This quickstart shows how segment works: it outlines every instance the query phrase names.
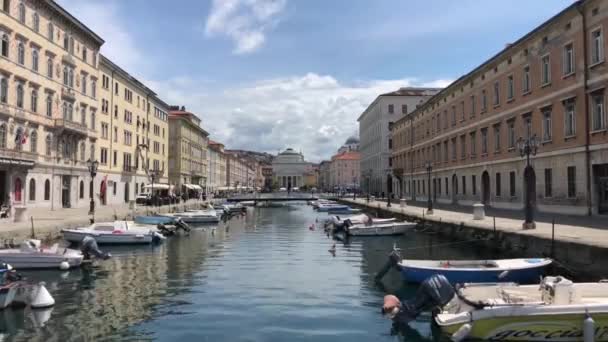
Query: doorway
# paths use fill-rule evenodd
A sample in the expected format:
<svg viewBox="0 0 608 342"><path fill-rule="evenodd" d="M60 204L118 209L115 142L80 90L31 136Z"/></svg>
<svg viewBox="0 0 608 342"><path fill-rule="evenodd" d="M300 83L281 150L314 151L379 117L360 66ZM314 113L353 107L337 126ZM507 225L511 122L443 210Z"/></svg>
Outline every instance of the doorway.
<svg viewBox="0 0 608 342"><path fill-rule="evenodd" d="M70 208L71 206L70 196L71 190L71 176L67 175L63 175L65 176L62 176L62 207L65 208Z"/></svg>
<svg viewBox="0 0 608 342"><path fill-rule="evenodd" d="M530 203L531 208L536 209L536 179L535 172L532 166L527 166L524 171L524 206L526 203Z"/></svg>
<svg viewBox="0 0 608 342"><path fill-rule="evenodd" d="M387 178L386 183L387 187L387 197L391 195L393 192L393 180L391 175L388 175Z"/></svg>
<svg viewBox="0 0 608 342"><path fill-rule="evenodd" d="M482 194L482 204L487 205L489 204L490 198L490 180L489 173L485 170L482 174L481 180Z"/></svg>
<svg viewBox="0 0 608 342"><path fill-rule="evenodd" d="M453 204L457 203L458 185L458 180L456 175L455 173L452 177L452 202Z"/></svg>
<svg viewBox="0 0 608 342"><path fill-rule="evenodd" d="M126 203L128 203L130 199L130 195L129 182L125 182L124 197L125 204Z"/></svg>
<svg viewBox="0 0 608 342"><path fill-rule="evenodd" d="M608 214L608 163L607 164L594 166L594 172L596 179L598 195L598 214Z"/></svg>

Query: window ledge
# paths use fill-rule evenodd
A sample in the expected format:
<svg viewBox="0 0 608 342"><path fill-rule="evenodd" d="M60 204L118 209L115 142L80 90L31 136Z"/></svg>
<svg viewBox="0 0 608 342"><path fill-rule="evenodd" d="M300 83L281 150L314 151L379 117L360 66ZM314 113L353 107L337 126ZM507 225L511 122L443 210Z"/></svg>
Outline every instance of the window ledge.
<svg viewBox="0 0 608 342"><path fill-rule="evenodd" d="M542 83L541 88L545 88L551 86L551 82L548 82L543 84Z"/></svg>
<svg viewBox="0 0 608 342"><path fill-rule="evenodd" d="M506 103L511 103L515 101L515 99L516 98L512 97L508 99L507 99Z"/></svg>
<svg viewBox="0 0 608 342"><path fill-rule="evenodd" d="M515 149L515 147L509 147L507 151L510 152L514 151Z"/></svg>
<svg viewBox="0 0 608 342"><path fill-rule="evenodd" d="M531 90L526 90L528 91L524 91L522 94L522 96L526 96L530 94L531 94Z"/></svg>
<svg viewBox="0 0 608 342"><path fill-rule="evenodd" d="M565 141L570 140L576 138L576 134L572 134L574 135L569 135L564 137L564 139Z"/></svg>
<svg viewBox="0 0 608 342"><path fill-rule="evenodd" d="M476 154L471 154L470 157L471 159L475 159L476 158Z"/></svg>
<svg viewBox="0 0 608 342"><path fill-rule="evenodd" d="M601 60L594 63L591 63L589 66L590 69L595 67L604 63L604 59Z"/></svg>
<svg viewBox="0 0 608 342"><path fill-rule="evenodd" d="M492 153L495 155L502 153L501 152L501 150L496 150Z"/></svg>
<svg viewBox="0 0 608 342"><path fill-rule="evenodd" d="M465 119L460 119L459 121L460 123L465 122Z"/></svg>
<svg viewBox="0 0 608 342"><path fill-rule="evenodd" d="M606 133L606 128L602 128L604 129L595 130L590 132L591 135L602 133Z"/></svg>
<svg viewBox="0 0 608 342"><path fill-rule="evenodd" d="M494 104L493 107L495 109L500 107L500 103L496 104Z"/></svg>
<svg viewBox="0 0 608 342"><path fill-rule="evenodd" d="M552 143L552 139L546 139L548 140L544 140L540 143L543 145L547 144L551 144Z"/></svg>
<svg viewBox="0 0 608 342"><path fill-rule="evenodd" d="M564 74L562 77L562 79L566 79L571 77L575 75L576 73L573 71L567 74Z"/></svg>
<svg viewBox="0 0 608 342"><path fill-rule="evenodd" d="M481 156L483 158L487 157L488 155L488 153L482 153Z"/></svg>
<svg viewBox="0 0 608 342"><path fill-rule="evenodd" d="M480 112L480 116L481 115L485 114L487 110L483 109L485 110L481 110Z"/></svg>

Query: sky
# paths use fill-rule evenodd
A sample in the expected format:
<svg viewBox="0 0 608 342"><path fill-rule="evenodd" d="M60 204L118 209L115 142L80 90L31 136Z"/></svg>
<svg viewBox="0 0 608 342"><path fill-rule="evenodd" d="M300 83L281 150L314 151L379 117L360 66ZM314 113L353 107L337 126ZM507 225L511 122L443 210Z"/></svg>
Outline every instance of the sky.
<svg viewBox="0 0 608 342"><path fill-rule="evenodd" d="M471 70L573 2L569 0L457 0L330 0L57 0L60 4L105 40L101 52L155 91L166 103L183 106L200 117L211 139L224 143L226 148L262 151L274 154L289 147L302 151L307 160L317 162L333 155L349 136L358 135L357 118L379 94L407 86L444 86Z"/></svg>

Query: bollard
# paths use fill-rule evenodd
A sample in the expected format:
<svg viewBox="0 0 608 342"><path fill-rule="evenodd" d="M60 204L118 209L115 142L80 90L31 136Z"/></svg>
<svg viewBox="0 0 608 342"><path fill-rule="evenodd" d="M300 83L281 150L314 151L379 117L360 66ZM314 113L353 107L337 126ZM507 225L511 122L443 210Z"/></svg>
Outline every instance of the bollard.
<svg viewBox="0 0 608 342"><path fill-rule="evenodd" d="M36 238L35 233L34 225L34 221L33 216L29 217L31 218L31 238L34 239Z"/></svg>
<svg viewBox="0 0 608 342"><path fill-rule="evenodd" d="M485 217L485 208L483 204L481 203L476 203L474 204L473 205L473 219L476 220L483 220Z"/></svg>

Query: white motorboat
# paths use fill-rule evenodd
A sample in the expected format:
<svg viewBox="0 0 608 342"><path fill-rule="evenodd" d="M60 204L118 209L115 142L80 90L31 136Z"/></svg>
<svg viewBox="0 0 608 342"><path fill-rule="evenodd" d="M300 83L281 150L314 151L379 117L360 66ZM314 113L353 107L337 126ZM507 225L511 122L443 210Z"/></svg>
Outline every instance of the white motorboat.
<svg viewBox="0 0 608 342"><path fill-rule="evenodd" d="M234 213L243 212L247 209L241 203L237 203L235 204L224 204L223 206L223 210L227 213Z"/></svg>
<svg viewBox="0 0 608 342"><path fill-rule="evenodd" d="M357 214L359 215L345 216L333 216L326 220L324 224L325 229L341 230L346 227L347 221L351 225L357 225L361 224L370 225L384 224L393 222L397 222L395 218L387 218L383 219L377 218L373 218L369 215L365 214Z"/></svg>
<svg viewBox="0 0 608 342"><path fill-rule="evenodd" d="M251 207L255 206L255 201L251 200L252 201L242 201L240 202L242 206L247 206Z"/></svg>
<svg viewBox="0 0 608 342"><path fill-rule="evenodd" d="M112 222L96 222L87 227L71 229L62 229L64 239L71 242L79 243L87 236L91 236L100 244L148 244L161 241L166 238L158 233L154 227L143 225L137 225L133 222L125 221L114 221Z"/></svg>
<svg viewBox="0 0 608 342"><path fill-rule="evenodd" d="M30 239L22 242L18 248L4 249L0 249L0 261L9 264L18 269L47 269L58 268L65 269L80 266L83 260L83 254L78 250L62 248L56 243L49 247L41 247L41 240Z"/></svg>
<svg viewBox="0 0 608 342"><path fill-rule="evenodd" d="M219 218L215 209L211 208L209 209L199 210L176 213L162 214L162 216L176 218L181 220L186 223L215 223L219 222Z"/></svg>
<svg viewBox="0 0 608 342"><path fill-rule="evenodd" d="M346 231L349 235L354 236L378 236L401 235L408 231L416 226L416 223L404 221L400 222L390 222L374 224L360 224L349 226L347 225Z"/></svg>

